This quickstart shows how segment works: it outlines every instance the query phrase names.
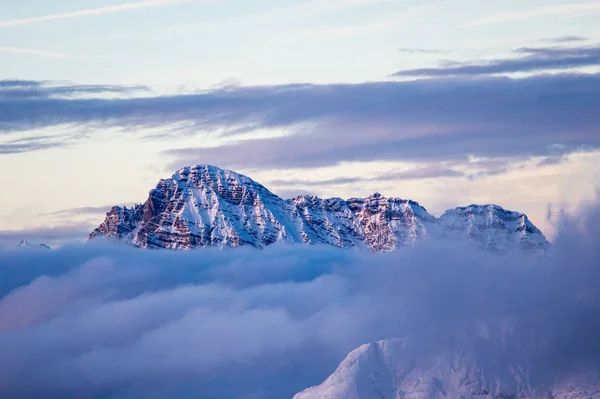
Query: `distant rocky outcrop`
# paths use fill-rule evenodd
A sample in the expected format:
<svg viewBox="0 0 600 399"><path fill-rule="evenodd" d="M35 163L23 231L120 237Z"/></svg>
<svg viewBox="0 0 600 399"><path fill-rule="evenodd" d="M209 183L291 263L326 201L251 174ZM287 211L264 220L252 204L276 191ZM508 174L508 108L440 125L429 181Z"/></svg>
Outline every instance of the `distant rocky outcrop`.
<svg viewBox="0 0 600 399"><path fill-rule="evenodd" d="M20 248L31 248L48 249L48 250L52 248L46 244L40 243L36 245L29 242L23 239L16 245L16 246Z"/></svg>

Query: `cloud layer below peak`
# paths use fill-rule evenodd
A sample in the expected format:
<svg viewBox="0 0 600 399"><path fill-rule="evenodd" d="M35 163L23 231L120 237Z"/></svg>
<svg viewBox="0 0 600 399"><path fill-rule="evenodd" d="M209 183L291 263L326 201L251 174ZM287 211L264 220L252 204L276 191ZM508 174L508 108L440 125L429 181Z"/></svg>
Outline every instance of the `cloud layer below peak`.
<svg viewBox="0 0 600 399"><path fill-rule="evenodd" d="M536 260L511 255L499 257L458 246L420 246L389 254L370 255L321 247L273 247L263 251L249 250L172 252L146 251L102 245L71 246L56 250L15 250L0 252L0 381L0 396L20 398L53 397L124 398L222 398L291 397L294 393L322 381L351 349L373 340L438 331L429 337L442 340L458 328L507 320L526 321L529 328L516 334L568 325L570 337L579 337L578 346L566 348L560 333L548 342L548 352L534 360L534 366L552 360L553 368L540 368L536 381L546 381L578 365L597 366L598 302L598 248L596 244L600 215L597 206L572 219L563 216L552 256Z"/></svg>

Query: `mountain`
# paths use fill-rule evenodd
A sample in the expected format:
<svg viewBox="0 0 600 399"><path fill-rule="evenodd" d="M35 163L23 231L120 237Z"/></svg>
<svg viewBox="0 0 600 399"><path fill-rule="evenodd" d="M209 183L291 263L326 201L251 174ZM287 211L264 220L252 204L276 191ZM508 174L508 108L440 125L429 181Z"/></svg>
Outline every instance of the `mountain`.
<svg viewBox="0 0 600 399"><path fill-rule="evenodd" d="M34 248L47 249L51 249L48 245L41 243L40 243L37 245L32 244L27 241L23 239L16 245L16 246L20 248Z"/></svg>
<svg viewBox="0 0 600 399"><path fill-rule="evenodd" d="M461 399L482 398L523 399L527 398L554 399L600 399L600 380L597 370L576 373L565 372L551 361L544 364L539 360L544 358L543 334L530 334L524 337L511 334L511 328L501 327L479 326L480 331L467 333L463 331L444 340L432 340L428 337L383 340L364 345L349 353L335 371L321 385L309 388L295 395L293 399L429 399L446 398ZM557 374L552 368L560 370Z"/></svg>
<svg viewBox="0 0 600 399"><path fill-rule="evenodd" d="M459 237L465 237L477 243L480 247L494 251L502 252L507 248L518 246L525 250L538 251L545 249L548 243L542 232L522 213L506 210L497 205L472 205L465 207L460 207L445 211L440 218L440 223L445 231Z"/></svg>
<svg viewBox="0 0 600 399"><path fill-rule="evenodd" d="M479 247L505 252L517 247L532 251L543 251L549 244L542 233L523 214L504 210L497 205L471 206L446 211L439 219L428 213L426 209L414 201L397 198L387 198L377 192L366 198L354 198L347 200L339 198L322 199L316 196L306 195L284 200L250 178L240 174L208 165L197 165L178 170L171 178L160 180L144 204L134 206L130 208L115 206L108 212L103 223L90 234L90 240L100 237L118 239L142 248L188 249L208 246L233 247L248 245L259 248L275 243L294 243L325 244L343 248L368 248L377 252L390 251L431 238L468 238Z"/></svg>

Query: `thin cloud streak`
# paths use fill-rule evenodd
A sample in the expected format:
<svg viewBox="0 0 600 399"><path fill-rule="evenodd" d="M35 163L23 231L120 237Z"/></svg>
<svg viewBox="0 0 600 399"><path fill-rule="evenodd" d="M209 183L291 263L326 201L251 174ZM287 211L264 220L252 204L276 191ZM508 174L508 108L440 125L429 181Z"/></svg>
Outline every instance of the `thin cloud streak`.
<svg viewBox="0 0 600 399"><path fill-rule="evenodd" d="M497 14L487 18L475 21L469 24L471 27L496 23L546 16L565 15L575 14L584 12L600 10L600 2L594 2L590 3L579 3L575 4L545 7L519 12L505 12Z"/></svg>
<svg viewBox="0 0 600 399"><path fill-rule="evenodd" d="M264 26L275 24L280 25L288 22L295 21L304 20L345 11L357 7L399 2L399 0L330 0L326 1L318 0L313 0L274 8L245 15L230 17L219 20L214 20L168 26L149 30L134 32L121 32L110 34L103 37L107 38L118 39L123 37L142 36L152 34L183 33L189 33L204 28L209 28L222 27L226 25L237 27L248 24Z"/></svg>
<svg viewBox="0 0 600 399"><path fill-rule="evenodd" d="M28 143L2 144L0 144L0 155L27 153L37 151L49 149L54 148L60 148L65 146L65 144L56 142L52 143L36 142L32 142Z"/></svg>
<svg viewBox="0 0 600 399"><path fill-rule="evenodd" d="M311 30L306 32L305 36L314 39L323 39L358 36L373 34L396 26L403 21L413 18L419 17L434 10L440 6L440 3L431 5L410 7L400 12L378 20L367 23L362 23L353 25Z"/></svg>
<svg viewBox="0 0 600 399"><path fill-rule="evenodd" d="M189 2L193 0L147 0L131 3L126 3L118 5L103 7L49 15L16 20L0 21L0 28L32 24L60 20L99 15L129 11L145 8L163 6L178 3Z"/></svg>
<svg viewBox="0 0 600 399"><path fill-rule="evenodd" d="M432 165L406 170L393 171L388 173L384 173L373 177L342 177L320 180L292 179L285 179L271 180L268 184L279 187L300 187L305 186L309 187L320 186L325 186L374 182L404 180L425 179L455 177L465 177L464 173L450 168L446 168Z"/></svg>
<svg viewBox="0 0 600 399"><path fill-rule="evenodd" d="M583 67L596 66L600 65L600 46L582 46L572 48L558 47L536 48L526 47L513 50L514 54L524 55L519 58L510 58L481 62L462 63L432 68L422 68L399 71L391 75L396 77L411 76L472 76L496 74L553 70L562 70Z"/></svg>
<svg viewBox="0 0 600 399"><path fill-rule="evenodd" d="M44 135L40 135L28 136L10 140L0 141L0 155L15 154L38 151L53 148L61 148L69 146L71 141L79 138L83 138L81 134L46 134Z"/></svg>
<svg viewBox="0 0 600 399"><path fill-rule="evenodd" d="M0 80L0 99L9 99L15 101L37 98L49 98L64 97L83 96L92 97L97 96L114 95L135 94L143 92L148 94L150 90L147 86L135 85L83 85L71 84L68 82L41 82L29 81L7 80Z"/></svg>
<svg viewBox="0 0 600 399"><path fill-rule="evenodd" d="M59 210L51 212L44 213L38 214L41 216L68 216L86 214L105 214L110 211L110 210L113 205L106 205L104 206L96 206L80 207L64 209ZM133 206L133 203L129 203L127 204L122 204L122 206Z"/></svg>
<svg viewBox="0 0 600 399"><path fill-rule="evenodd" d="M574 35L566 35L568 36L564 36L551 39L547 40L548 41L556 43L563 43L580 42L590 40L586 37Z"/></svg>
<svg viewBox="0 0 600 399"><path fill-rule="evenodd" d="M7 241L15 241L15 243L20 240L23 239L30 241L57 240L80 240L86 238L88 234L92 231L95 226L87 223L76 223L70 224L59 225L51 227L43 226L27 228L19 230L0 230L0 240Z"/></svg>
<svg viewBox="0 0 600 399"><path fill-rule="evenodd" d="M449 50L436 49L418 48L400 48L396 51L403 53L414 54L435 54L446 53L450 53L453 51Z"/></svg>
<svg viewBox="0 0 600 399"><path fill-rule="evenodd" d="M28 55L38 56L52 58L64 58L62 59L71 58L76 58L80 56L58 52L52 51L40 50L27 48L4 46L0 47L0 52L9 53Z"/></svg>

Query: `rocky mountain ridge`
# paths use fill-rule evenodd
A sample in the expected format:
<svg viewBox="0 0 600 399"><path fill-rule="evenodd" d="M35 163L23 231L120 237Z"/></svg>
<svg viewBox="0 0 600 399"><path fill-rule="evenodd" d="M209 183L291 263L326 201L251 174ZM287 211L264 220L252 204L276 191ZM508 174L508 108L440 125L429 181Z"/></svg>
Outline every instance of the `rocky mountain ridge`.
<svg viewBox="0 0 600 399"><path fill-rule="evenodd" d="M543 251L550 245L541 231L534 226L524 214L506 210L497 205L474 205L448 210L438 219L415 201L397 198L387 198L377 192L366 198L353 198L346 200L339 198L322 199L311 194L284 200L247 176L208 165L198 165L180 169L170 178L161 180L151 192L145 203L130 208L115 206L108 212L103 223L90 234L90 240L101 237L117 239L142 248L188 249L208 246L225 247L251 246L261 248L276 243L326 244L342 248L366 248L378 252L390 251L425 240L438 238L455 239L467 238L478 247L500 252L506 252L516 248L537 252Z"/></svg>

